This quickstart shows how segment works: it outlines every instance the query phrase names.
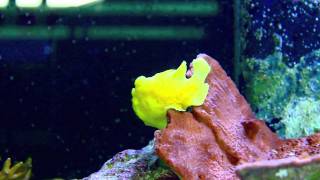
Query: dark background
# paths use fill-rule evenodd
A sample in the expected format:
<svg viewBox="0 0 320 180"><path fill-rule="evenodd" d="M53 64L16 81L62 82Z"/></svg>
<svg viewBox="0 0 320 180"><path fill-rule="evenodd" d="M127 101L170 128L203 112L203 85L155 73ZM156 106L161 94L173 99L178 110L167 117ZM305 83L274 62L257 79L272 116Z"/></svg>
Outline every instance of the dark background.
<svg viewBox="0 0 320 180"><path fill-rule="evenodd" d="M232 77L233 47L233 13L231 1L218 1L220 13L215 15L203 17L191 16L139 16L124 16L110 15L101 17L79 16L61 16L53 13L46 15L46 19L41 21L42 25L52 26L59 24L71 26L123 25L174 26L192 26L205 28L205 36L199 40L181 39L174 40L152 39L93 40L89 38L77 39L70 37L61 40L49 39L14 39L2 38L0 33L0 113L1 117L0 140L0 156L4 159L11 157L15 160L22 160L32 156L34 179L38 179L58 177L69 178L84 177L99 169L103 163L119 151L130 148L138 149L146 145L153 137L154 129L146 126L136 117L131 107L131 91L134 79L140 75L149 76L169 68L176 68L184 60L190 61L195 58L198 53L207 53L218 60ZM1 12L0 28L8 23L13 23L22 27L37 25L37 15L19 13L7 15Z"/></svg>

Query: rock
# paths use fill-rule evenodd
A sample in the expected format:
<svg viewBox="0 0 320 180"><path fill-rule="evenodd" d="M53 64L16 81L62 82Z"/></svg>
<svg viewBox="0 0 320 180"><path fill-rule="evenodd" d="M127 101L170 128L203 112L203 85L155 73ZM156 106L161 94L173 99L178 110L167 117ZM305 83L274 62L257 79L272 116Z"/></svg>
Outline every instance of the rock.
<svg viewBox="0 0 320 180"><path fill-rule="evenodd" d="M242 179L249 180L272 179L291 180L295 179L296 180L303 180L307 179L311 180L315 180L320 178L320 155L315 155L317 156L302 158L290 158L277 160L261 161L252 163L248 163L237 167L237 173Z"/></svg>
<svg viewBox="0 0 320 180"><path fill-rule="evenodd" d="M121 152L117 154L111 159L106 162L98 172L92 174L88 177L82 180L100 180L104 179L113 180L136 179L145 180L152 179L152 180L156 179L161 180L173 180L179 178L166 167L162 166L157 163L158 158L154 152L154 144L152 140L149 145L139 150L126 150Z"/></svg>
<svg viewBox="0 0 320 180"><path fill-rule="evenodd" d="M282 140L274 133L269 129L263 121L256 119L249 105L244 98L239 92L232 80L228 77L217 61L206 55L201 55L211 66L211 71L206 80L210 87L208 95L205 102L202 106L196 107L190 112L178 112L172 110L168 112L169 125L164 129L156 132L156 153L167 165L183 179L236 179L240 178L236 174L236 167L243 164L266 160L289 158L290 157L311 156L320 152L320 134L316 134L312 136L300 139Z"/></svg>

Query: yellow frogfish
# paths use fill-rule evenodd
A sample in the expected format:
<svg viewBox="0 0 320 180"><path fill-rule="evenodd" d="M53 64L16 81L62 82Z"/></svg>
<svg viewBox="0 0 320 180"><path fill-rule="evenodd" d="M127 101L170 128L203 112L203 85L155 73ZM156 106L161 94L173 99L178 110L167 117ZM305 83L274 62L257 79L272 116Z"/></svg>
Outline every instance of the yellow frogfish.
<svg viewBox="0 0 320 180"><path fill-rule="evenodd" d="M209 87L205 80L210 71L210 65L202 58L198 58L192 61L193 69L192 76L189 78L186 77L187 66L185 61L176 69L171 69L158 73L151 77L139 76L134 83L135 86L132 90L132 104L134 111L139 118L143 121L145 125L161 129L165 128L167 125L167 119L166 114L169 109L174 109L180 111L186 111L189 106L198 106L203 104L208 93Z"/></svg>

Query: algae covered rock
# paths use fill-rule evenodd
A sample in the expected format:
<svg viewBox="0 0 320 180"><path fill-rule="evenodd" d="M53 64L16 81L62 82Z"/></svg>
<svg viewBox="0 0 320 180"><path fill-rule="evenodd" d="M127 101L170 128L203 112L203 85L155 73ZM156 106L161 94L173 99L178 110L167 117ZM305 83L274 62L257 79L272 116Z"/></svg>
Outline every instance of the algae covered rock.
<svg viewBox="0 0 320 180"><path fill-rule="evenodd" d="M243 66L243 74L245 85L244 92L253 109L258 117L266 121L278 134L284 138L288 138L299 137L309 135L317 131L320 127L320 121L318 115L320 111L319 103L320 97L320 50L316 50L300 58L299 62L290 67L284 62L286 61L280 52L277 51L263 59L249 58L244 61Z"/></svg>
<svg viewBox="0 0 320 180"><path fill-rule="evenodd" d="M308 98L302 97L304 98L292 98L292 99L285 108L283 115L283 120L280 122L282 123L284 127L282 132L278 132L287 138L294 138L311 135L319 131L320 129L320 115L319 117L320 109L320 100L316 100L313 98Z"/></svg>
<svg viewBox="0 0 320 180"><path fill-rule="evenodd" d="M317 99L320 99L320 49L316 50L309 54L300 58L300 63L297 64L296 68L299 87L297 90L297 94L301 96L304 96L313 97Z"/></svg>
<svg viewBox="0 0 320 180"><path fill-rule="evenodd" d="M140 150L126 150L119 153L105 163L100 170L83 179L84 180L95 180L108 179L112 180L133 179L140 179L144 180L153 179L173 179L177 178L175 174L169 169L164 165L158 162L158 158L154 152L154 143L155 142L151 141L148 146L145 147Z"/></svg>
<svg viewBox="0 0 320 180"><path fill-rule="evenodd" d="M276 52L265 59L258 59L250 58L245 61L243 65L243 75L245 82L245 93L246 97L250 103L258 118L266 120L268 122L275 118L280 118L284 108L293 93L296 86L296 80L295 71L287 67L283 62L283 57L280 52Z"/></svg>

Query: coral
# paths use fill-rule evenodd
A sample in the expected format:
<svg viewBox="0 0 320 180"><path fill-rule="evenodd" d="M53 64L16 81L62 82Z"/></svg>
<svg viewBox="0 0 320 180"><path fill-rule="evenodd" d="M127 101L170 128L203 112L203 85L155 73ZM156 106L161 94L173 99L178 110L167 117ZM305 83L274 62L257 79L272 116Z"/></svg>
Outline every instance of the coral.
<svg viewBox="0 0 320 180"><path fill-rule="evenodd" d="M32 169L32 162L31 158L29 158L24 162L19 162L15 164L12 166L11 160L9 157L4 163L2 170L0 172L0 180L29 180L31 177Z"/></svg>
<svg viewBox="0 0 320 180"><path fill-rule="evenodd" d="M175 109L181 111L185 111L190 106L197 106L202 104L208 92L208 85L204 82L210 70L210 67L205 60L201 58L197 58L192 62L193 70L193 76L190 78L186 78L186 73L187 69L186 62L183 62L177 70L172 69L156 74L152 77L147 78L143 76L138 77L135 82L135 88L132 89L132 100L133 108L138 117L147 125L160 129L163 129L167 124L166 114L168 109Z"/></svg>
<svg viewBox="0 0 320 180"><path fill-rule="evenodd" d="M303 159L307 157L312 157L320 153L320 133L310 136L298 139L281 139L267 127L263 121L256 119L249 105L234 84L221 67L218 62L206 55L201 55L210 65L212 69L208 76L206 81L209 85L209 91L204 104L198 107L194 107L191 112L179 112L172 110L168 111L169 125L164 129L158 130L156 134L156 154L183 179L239 179L236 173L237 167L248 163L265 161L281 159L286 160L289 158Z"/></svg>

